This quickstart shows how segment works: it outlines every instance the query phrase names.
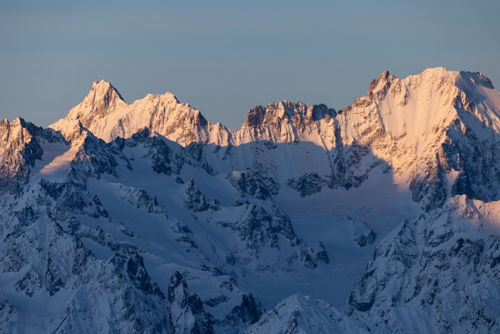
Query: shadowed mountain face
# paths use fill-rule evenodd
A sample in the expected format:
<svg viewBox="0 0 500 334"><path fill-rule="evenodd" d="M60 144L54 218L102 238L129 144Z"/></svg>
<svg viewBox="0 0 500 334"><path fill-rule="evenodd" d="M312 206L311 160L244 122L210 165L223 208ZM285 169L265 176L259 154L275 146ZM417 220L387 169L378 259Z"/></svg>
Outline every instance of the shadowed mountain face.
<svg viewBox="0 0 500 334"><path fill-rule="evenodd" d="M88 95L62 119L45 130L21 119L0 122L0 236L2 240L0 247L0 331L39 332L260 333L390 333L493 333L500 330L498 303L500 299L498 254L500 219L500 95L484 75L436 68L402 79L386 72L371 82L368 93L341 110L284 101L253 108L238 131L207 122L198 110L179 102L173 94L151 95L128 104L109 82L94 82Z"/></svg>

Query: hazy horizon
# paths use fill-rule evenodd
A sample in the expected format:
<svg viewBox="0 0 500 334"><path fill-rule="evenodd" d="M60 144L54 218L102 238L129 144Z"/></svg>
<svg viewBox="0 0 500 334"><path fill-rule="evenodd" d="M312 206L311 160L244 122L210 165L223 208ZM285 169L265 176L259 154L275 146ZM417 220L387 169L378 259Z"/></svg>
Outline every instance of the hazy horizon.
<svg viewBox="0 0 500 334"><path fill-rule="evenodd" d="M235 3L229 1L168 3L161 1L150 1L145 4L132 1L88 2L76 5L61 1L0 3L0 70L3 74L0 86L0 118L22 117L37 124L46 126L63 116L84 97L93 81L104 79L112 83L129 102L151 93L173 92L181 102L188 103L200 110L209 121L222 123L230 128L238 128L251 107L284 99L312 104L324 103L338 110L366 92L370 81L386 69L400 77L418 73L426 68L440 66L453 70L479 71L489 77L496 86L500 83L499 2L483 1L472 3L461 1L402 3L395 1L370 2L324 1L305 3L290 1Z"/></svg>

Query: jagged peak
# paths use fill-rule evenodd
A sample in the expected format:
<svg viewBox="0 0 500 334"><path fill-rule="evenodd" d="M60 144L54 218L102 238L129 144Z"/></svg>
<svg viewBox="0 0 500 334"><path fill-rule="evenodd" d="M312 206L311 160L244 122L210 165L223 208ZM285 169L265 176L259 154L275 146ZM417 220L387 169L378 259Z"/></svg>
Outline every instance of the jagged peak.
<svg viewBox="0 0 500 334"><path fill-rule="evenodd" d="M207 126L208 122L201 112L197 109L193 107L188 103L181 103L177 97L172 92L168 91L162 94L147 94L143 99L134 101L134 103L140 103L145 101L149 101L162 102L167 104L171 104L180 106L181 107L175 110L189 113L184 115L178 115L181 117L193 117L194 123L200 126Z"/></svg>
<svg viewBox="0 0 500 334"><path fill-rule="evenodd" d="M457 83L459 86L462 80L469 83L469 85L476 85L485 87L491 89L495 89L490 78L480 72L460 71L459 73L461 81L459 79Z"/></svg>
<svg viewBox="0 0 500 334"><path fill-rule="evenodd" d="M22 118L18 116L19 117L14 118L11 122L11 125L19 125L23 127L26 125L26 121Z"/></svg>
<svg viewBox="0 0 500 334"><path fill-rule="evenodd" d="M126 102L115 88L108 81L103 80L92 83L91 89L83 101L69 111L65 117L54 123L50 127L61 132L67 138L72 137L74 131L79 132L79 126L83 126L99 138L110 141L117 137L128 137L144 127L149 127L153 130L167 136L172 134L175 139L192 136L189 132L193 132L197 128L206 127L210 125L200 111L185 103L180 103L176 96L171 92L166 92L162 94L148 94L144 98L135 100L130 104ZM197 141L199 136L195 136Z"/></svg>
<svg viewBox="0 0 500 334"><path fill-rule="evenodd" d="M247 117L243 125L244 128L249 127L260 126L265 124L276 123L281 121L298 115L304 119L316 121L322 119L327 115L331 116L335 116L336 113L334 109L330 108L323 104L314 105L308 106L304 103L300 101L298 102L291 102L287 100L283 100L271 103L264 107L261 105L257 105L248 112Z"/></svg>
<svg viewBox="0 0 500 334"><path fill-rule="evenodd" d="M25 120L21 117L17 117L10 121L7 119L0 120L0 141L3 140L11 141L16 139L20 139L23 141L28 142L35 138L42 139L49 142L55 142L64 141L63 136L59 132L52 129L43 128Z"/></svg>
<svg viewBox="0 0 500 334"><path fill-rule="evenodd" d="M86 97L89 97L93 99L103 99L116 97L121 101L125 102L122 96L116 88L109 82L105 80L100 80L92 82L91 87Z"/></svg>
<svg viewBox="0 0 500 334"><path fill-rule="evenodd" d="M8 138L17 137L19 136L28 138L37 134L37 133L46 131L38 127L32 123L25 121L22 117L17 117L12 120L4 119L0 122L0 129L4 133L6 133Z"/></svg>
<svg viewBox="0 0 500 334"><path fill-rule="evenodd" d="M28 127L30 123L26 122L23 118L17 117L10 121L7 119L3 119L0 123L0 140L6 140L8 141L14 138L22 138L23 141L29 141L32 135L33 135Z"/></svg>
<svg viewBox="0 0 500 334"><path fill-rule="evenodd" d="M0 125L10 127L14 127L18 126L25 127L27 123L23 118L18 116L19 117L16 117L10 121L8 120L10 119L5 118L0 121Z"/></svg>
<svg viewBox="0 0 500 334"><path fill-rule="evenodd" d="M92 83L89 91L82 101L76 106L70 110L66 117L62 118L62 119L50 126L60 130L61 123L65 123L66 120L74 121L75 120L81 120L84 125L88 126L94 119L103 117L106 114L112 111L121 105L126 105L126 102L118 91L110 82L103 80L99 80Z"/></svg>
<svg viewBox="0 0 500 334"><path fill-rule="evenodd" d="M144 127L148 127L173 140L187 143L199 140L220 140L227 137L224 126L209 123L200 111L186 103L181 103L173 93L168 91L161 94L150 94L129 104L125 102L114 87L107 81L101 80L93 83L90 92L82 102L70 111L66 117L50 126L66 134L73 129L77 120L99 138L109 141L117 137L128 137ZM427 69L416 75L400 78L388 71L382 72L377 79L372 80L368 94L355 100L354 104L345 108L345 113L353 107L369 107L374 101L377 105L387 99L387 103L402 107L418 95L427 96L418 101L426 101L439 92L443 103L453 102L463 90L469 97L476 93L478 99L470 98L474 104L483 94L476 91L478 84L482 87L492 87L490 79L477 72L454 72L441 67ZM282 100L265 105L258 105L250 109L241 129L270 126L279 128L284 124L301 129L315 122L337 116L338 112L322 104L308 106L304 103Z"/></svg>
<svg viewBox="0 0 500 334"><path fill-rule="evenodd" d="M458 71L450 70L444 67L434 67L425 69L420 73L401 78L387 71L382 72L379 77L371 81L368 90L368 95L355 99L355 103L361 101L367 97L377 96L380 98L384 98L387 92L395 86L401 86L396 90L412 89L417 86L428 87L428 89L435 90L441 87L448 86L449 90L443 90L456 95L457 90L453 90L454 87L469 94L473 92L478 86L490 89L494 89L491 80L486 76L480 72ZM401 89L403 85L407 88Z"/></svg>
<svg viewBox="0 0 500 334"><path fill-rule="evenodd" d="M436 67L428 68L424 70L419 74L414 75L409 77L419 76L428 78L445 77L452 78L458 80L462 79L466 80L470 80L473 84L486 87L491 89L495 89L491 81L487 76L480 72L476 71L454 71L442 66L440 67Z"/></svg>
<svg viewBox="0 0 500 334"><path fill-rule="evenodd" d="M170 102L172 102L176 104L181 104L177 97L176 98L175 94L169 91L166 92L162 94L150 94L152 93L147 94L144 98L144 100L154 100L156 99L165 101ZM140 101L142 100L137 100Z"/></svg>
<svg viewBox="0 0 500 334"><path fill-rule="evenodd" d="M85 97L79 105L80 106L86 103L90 103L94 105L104 103L105 106L109 108L113 102L121 103L127 105L126 101L117 89L109 82L105 80L99 80L92 83L89 91ZM184 103L180 103L178 98L172 92L168 91L162 94L154 94L148 93L144 98L133 101L132 104L135 103L154 100L159 100L189 106L189 105Z"/></svg>
<svg viewBox="0 0 500 334"><path fill-rule="evenodd" d="M393 80L398 79L400 79L398 77L392 74L387 70L383 72L382 72L377 79L373 79L370 83L368 92L371 93L375 93L384 90L388 89L386 88L391 84Z"/></svg>
<svg viewBox="0 0 500 334"><path fill-rule="evenodd" d="M411 75L403 79L393 74L388 70L381 73L378 78L371 80L369 88L369 92L376 92L381 90L385 87L392 84L392 82L399 80L414 81L418 80L423 81L435 80L440 78L447 79L453 79L449 81L452 82L461 74L466 73L472 74L474 72L459 72L450 70L444 67L433 67L431 68L426 68L421 72L417 74Z"/></svg>

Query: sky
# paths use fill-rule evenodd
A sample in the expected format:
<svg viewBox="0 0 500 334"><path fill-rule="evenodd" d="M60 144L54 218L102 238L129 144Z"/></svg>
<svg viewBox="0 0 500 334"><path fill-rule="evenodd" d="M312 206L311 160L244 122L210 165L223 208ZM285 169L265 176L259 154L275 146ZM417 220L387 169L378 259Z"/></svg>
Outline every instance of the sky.
<svg viewBox="0 0 500 334"><path fill-rule="evenodd" d="M202 1L108 0L104 1L0 0L0 119L20 116L43 127L62 117L86 95L93 81L104 79L111 82L129 103L148 94L170 91L182 102L188 103L200 110L210 122L219 121L232 128L239 128L249 108L284 99L312 104L324 103L338 110L366 93L370 81L386 69L401 77L418 73L429 67L443 66L452 70L480 71L489 77L495 86L500 88L500 0L422 0L418 1L394 0L304 0Z"/></svg>

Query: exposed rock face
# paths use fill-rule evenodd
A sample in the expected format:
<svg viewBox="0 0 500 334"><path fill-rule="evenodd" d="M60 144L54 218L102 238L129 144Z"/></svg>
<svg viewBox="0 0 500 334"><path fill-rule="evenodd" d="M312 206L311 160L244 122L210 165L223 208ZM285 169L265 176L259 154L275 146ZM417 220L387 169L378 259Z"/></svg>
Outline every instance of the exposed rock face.
<svg viewBox="0 0 500 334"><path fill-rule="evenodd" d="M168 288L168 301L170 304L170 322L172 333L187 334L208 334L213 333L212 322L213 321L210 315L204 311L201 299L195 294L190 294L185 280L179 272L175 272L170 281Z"/></svg>
<svg viewBox="0 0 500 334"><path fill-rule="evenodd" d="M322 187L326 182L319 175L315 173L310 174L306 174L296 179L289 179L288 185L293 189L299 192L300 196L305 197L322 191Z"/></svg>
<svg viewBox="0 0 500 334"><path fill-rule="evenodd" d="M364 247L375 242L376 234L368 225L361 221L349 218L353 235L353 239L360 247Z"/></svg>
<svg viewBox="0 0 500 334"><path fill-rule="evenodd" d="M50 331L56 333L86 332L90 330L101 331L106 327L109 331L139 333L167 333L167 322L165 317L162 313L165 309L164 296L156 284L152 283L144 267L143 260L139 255L132 253L115 255L92 272L88 282L77 290L73 298L69 301L60 317L51 326ZM94 310L95 305L103 306L110 305L99 313Z"/></svg>
<svg viewBox="0 0 500 334"><path fill-rule="evenodd" d="M241 303L233 308L230 313L226 316L222 323L231 330L227 332L237 333L241 332L245 329L259 320L263 312L262 305L254 298L252 294L246 295L245 293L242 297Z"/></svg>
<svg viewBox="0 0 500 334"><path fill-rule="evenodd" d="M34 166L36 160L41 159L43 151L39 143L40 140L55 141L58 139L57 135L49 130L45 130L25 121L19 117L11 122L5 119L0 122L0 191L10 190L15 191L19 191L18 187L27 182L30 172L30 167Z"/></svg>
<svg viewBox="0 0 500 334"><path fill-rule="evenodd" d="M258 106L250 110L246 119L240 131L234 135L240 143L243 142L259 140L267 140L273 142L297 142L303 139L304 136L316 136L321 135L322 124L331 122L333 118L336 114L335 110L331 109L324 105L316 105L308 107L303 103L294 103L287 101L280 101L269 105L266 107Z"/></svg>
<svg viewBox="0 0 500 334"><path fill-rule="evenodd" d="M250 196L262 200L270 199L272 195L276 195L279 191L279 184L273 179L264 175L257 173L255 174L250 172L244 171L237 171L230 174L229 179L231 183L240 193L242 197Z"/></svg>
<svg viewBox="0 0 500 334"><path fill-rule="evenodd" d="M369 167L362 160L369 152L387 162L394 172L397 183L411 188L415 200L421 202L426 210L441 206L449 195L448 188L452 187L452 194L465 194L481 200L497 200L499 195L497 184L500 178L498 134L500 119L496 102L497 94L489 80L481 73L454 72L441 68L434 68L402 80L386 71L371 83L367 94L339 112L322 105L308 107L302 103L283 101L271 104L266 107L258 106L252 109L240 130L229 130L218 124L213 125L207 122L199 112L185 104L180 104L172 94L150 95L129 105L122 100L119 94L109 83L102 81L93 84L91 90L82 103L70 111L67 117L51 126L66 133L79 121L97 136L107 141L120 137L128 137L145 127L183 145L195 143L211 143L221 146L237 146L259 141L274 143L289 143L310 142L332 152L330 158L329 186L357 187L368 178ZM311 183L303 195L319 191L319 178L313 188ZM290 181L305 183L306 179Z"/></svg>
<svg viewBox="0 0 500 334"><path fill-rule="evenodd" d="M357 99L353 105L345 109L338 117L342 142L346 145L355 141L362 145L369 146L374 154L388 163L394 171L396 182L410 187L415 200L421 202L426 210L440 207L449 195L449 187L453 188L455 193L463 193L467 191L472 198L492 200L498 200L498 194L484 179L487 175L494 184L498 184L498 135L500 117L497 106L493 105L498 97L498 93L492 89L482 75L466 72L454 72L441 68L429 69L418 75L401 79L385 72L376 80L372 81L368 95ZM467 174L475 181L468 180ZM475 160L472 156L482 156Z"/></svg>
<svg viewBox="0 0 500 334"><path fill-rule="evenodd" d="M224 208L214 215L213 220L217 225L233 231L235 237L228 241L232 251L226 256L225 263L233 267L238 267L245 264L260 272L267 272L288 271L292 264L299 264L308 268L314 268L322 264L328 263L328 256L323 246L309 245L294 231L290 218L272 203L265 205L251 204L245 203L234 209ZM233 216L233 220L227 217ZM260 260L255 262L255 258Z"/></svg>
<svg viewBox="0 0 500 334"><path fill-rule="evenodd" d="M218 206L217 202L208 200L201 192L196 186L193 180L192 180L187 183L186 188L186 204L188 208L196 212L205 211L209 209L209 208L217 210Z"/></svg>
<svg viewBox="0 0 500 334"><path fill-rule="evenodd" d="M121 190L122 196L120 196L131 204L150 213L160 214L164 214L155 197L151 197L145 190L136 188L121 186Z"/></svg>
<svg viewBox="0 0 500 334"><path fill-rule="evenodd" d="M498 319L498 304L491 301L500 299L500 293L497 282L500 275L500 237L488 233L486 226L492 222L498 223L498 216L491 216L492 211L498 213L499 202L485 203L468 199L464 196L457 196L448 201L444 209L431 211L412 221L407 221L377 247L374 257L361 280L349 299L349 314L355 318L364 320L377 332L408 333L473 333L478 332L493 333L499 330L500 326Z"/></svg>
<svg viewBox="0 0 500 334"><path fill-rule="evenodd" d="M179 102L172 94L150 95L129 104L106 81L95 82L82 102L47 130L20 119L0 123L0 332L101 333L389 333L498 333L499 302L500 144L500 95L481 73L453 72L438 67L403 79L386 72L371 82L368 93L341 110L282 101L253 108L241 128L235 131L206 121L198 110Z"/></svg>
<svg viewBox="0 0 500 334"><path fill-rule="evenodd" d="M1 216L2 226L2 246L0 250L4 255L1 262L2 271L15 278L11 287L30 305L36 306L39 301L49 298L45 307L54 307L52 300L64 300L64 306L49 325L48 332L63 333L101 331L107 328L110 331L125 331L135 333L166 333L166 319L156 311L163 308L164 300L163 294L151 280L144 267L143 260L135 251L117 247L116 254L107 260L100 260L86 246L82 241L80 232L71 228L67 221L55 222L52 217L57 216L60 220L65 218L57 212L65 205L54 202L40 187L31 189L23 200L26 206L12 217ZM5 303L3 313L7 319L2 324L19 328L11 324L14 320L15 308ZM22 322L27 330L37 324Z"/></svg>
<svg viewBox="0 0 500 334"><path fill-rule="evenodd" d="M209 124L199 111L186 104L181 104L174 95L168 92L162 95L147 95L144 99L135 101L131 104L127 104L111 84L103 80L93 83L89 92L82 102L71 110L66 118L62 119L55 123L51 127L62 132L66 136L71 136L74 128L79 122L97 136L108 142L117 137L127 138L146 127L182 144L188 144L194 142L206 142L210 133L222 126Z"/></svg>

